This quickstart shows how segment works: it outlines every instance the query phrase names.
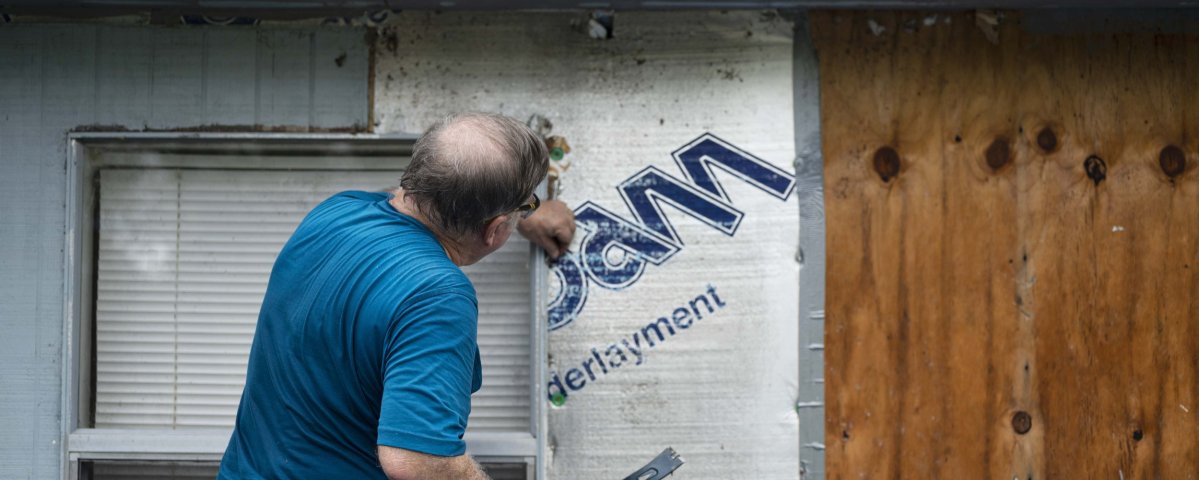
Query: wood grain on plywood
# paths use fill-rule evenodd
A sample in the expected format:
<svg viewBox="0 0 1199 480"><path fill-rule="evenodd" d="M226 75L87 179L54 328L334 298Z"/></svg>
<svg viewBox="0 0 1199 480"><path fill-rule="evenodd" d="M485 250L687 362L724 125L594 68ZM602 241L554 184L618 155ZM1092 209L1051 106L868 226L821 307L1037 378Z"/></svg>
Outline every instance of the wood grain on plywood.
<svg viewBox="0 0 1199 480"><path fill-rule="evenodd" d="M991 19L970 13L819 12L812 15L812 31L821 66L821 102L828 235L826 347L826 456L828 478L1196 478L1199 471L1199 420L1196 416L1199 294L1199 178L1194 165L1199 148L1197 100L1189 87L1199 79L1196 38L1154 33L1053 34L1024 32L1017 14L999 18L995 43L985 32Z"/></svg>

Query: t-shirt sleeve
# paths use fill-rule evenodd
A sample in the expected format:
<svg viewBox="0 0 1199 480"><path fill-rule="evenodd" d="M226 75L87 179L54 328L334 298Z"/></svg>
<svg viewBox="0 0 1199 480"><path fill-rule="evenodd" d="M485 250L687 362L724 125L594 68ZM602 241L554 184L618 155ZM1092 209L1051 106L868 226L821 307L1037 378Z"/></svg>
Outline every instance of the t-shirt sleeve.
<svg viewBox="0 0 1199 480"><path fill-rule="evenodd" d="M383 394L378 429L378 444L441 456L456 456L465 453L464 435L470 410L470 397L477 375L478 346L476 341L477 323L477 306L473 298L459 291L441 291L415 299L388 331L384 353Z"/></svg>

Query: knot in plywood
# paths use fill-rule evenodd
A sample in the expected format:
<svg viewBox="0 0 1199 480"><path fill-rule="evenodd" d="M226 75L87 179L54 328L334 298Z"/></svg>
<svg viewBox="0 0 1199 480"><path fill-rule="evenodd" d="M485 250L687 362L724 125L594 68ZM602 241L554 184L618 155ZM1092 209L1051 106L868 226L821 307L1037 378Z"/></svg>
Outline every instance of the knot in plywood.
<svg viewBox="0 0 1199 480"><path fill-rule="evenodd" d="M1056 150L1058 141L1055 132L1049 127L1045 127L1037 134L1036 141L1037 145L1041 148L1044 153L1051 153Z"/></svg>
<svg viewBox="0 0 1199 480"><path fill-rule="evenodd" d="M1172 179L1183 173L1186 168L1186 157L1182 149L1174 145L1168 145L1161 150L1159 157L1159 164L1162 170L1168 177Z"/></svg>
<svg viewBox="0 0 1199 480"><path fill-rule="evenodd" d="M1031 415L1024 411L1018 411L1013 416L1011 422L1013 430L1018 434L1022 435L1026 434L1031 430L1032 422Z"/></svg>
<svg viewBox="0 0 1199 480"><path fill-rule="evenodd" d="M873 167L883 182L888 182L899 174L900 170L900 159L898 154L895 149L889 146L883 146L876 151L873 157Z"/></svg>
<svg viewBox="0 0 1199 480"><path fill-rule="evenodd" d="M1106 164L1104 160L1096 155L1091 155L1084 160L1084 169L1087 176L1093 181L1096 186L1106 178Z"/></svg>
<svg viewBox="0 0 1199 480"><path fill-rule="evenodd" d="M988 166L994 171L998 170L1009 163L1011 154L1008 137L1000 136L995 139L985 151L985 159Z"/></svg>

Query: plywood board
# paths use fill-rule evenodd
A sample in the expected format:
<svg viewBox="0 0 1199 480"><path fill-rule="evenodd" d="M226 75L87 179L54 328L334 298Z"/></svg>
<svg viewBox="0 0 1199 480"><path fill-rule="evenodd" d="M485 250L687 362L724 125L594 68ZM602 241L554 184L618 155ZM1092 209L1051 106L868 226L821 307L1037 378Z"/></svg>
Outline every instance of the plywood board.
<svg viewBox="0 0 1199 480"><path fill-rule="evenodd" d="M1198 104L1190 86L1199 81L1196 38L1162 33L1028 33L1017 14L823 12L813 15L813 31L821 67L822 121L828 236L826 360L826 433L828 478L1195 478L1199 473L1199 375L1196 358L1199 353L1199 252Z"/></svg>

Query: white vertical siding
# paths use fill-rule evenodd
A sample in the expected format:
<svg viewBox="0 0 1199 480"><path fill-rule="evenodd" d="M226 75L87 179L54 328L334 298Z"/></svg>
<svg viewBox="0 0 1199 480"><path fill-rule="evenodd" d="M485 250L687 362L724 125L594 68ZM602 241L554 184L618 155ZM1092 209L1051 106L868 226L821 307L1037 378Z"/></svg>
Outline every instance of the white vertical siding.
<svg viewBox="0 0 1199 480"><path fill-rule="evenodd" d="M137 130L216 125L345 129L367 125L367 47L362 29L292 30L285 34L309 40L275 45L273 31L236 28L152 28L77 24L73 25L7 25L0 29L0 332L0 423L6 430L0 438L0 478L55 478L59 477L63 304L63 237L65 228L66 132L81 126ZM271 86L289 95L263 95L254 85L269 72ZM347 61L339 68L327 51L347 52ZM257 62L279 56L306 60L274 62L268 67ZM311 99L315 92L324 95L320 101Z"/></svg>

